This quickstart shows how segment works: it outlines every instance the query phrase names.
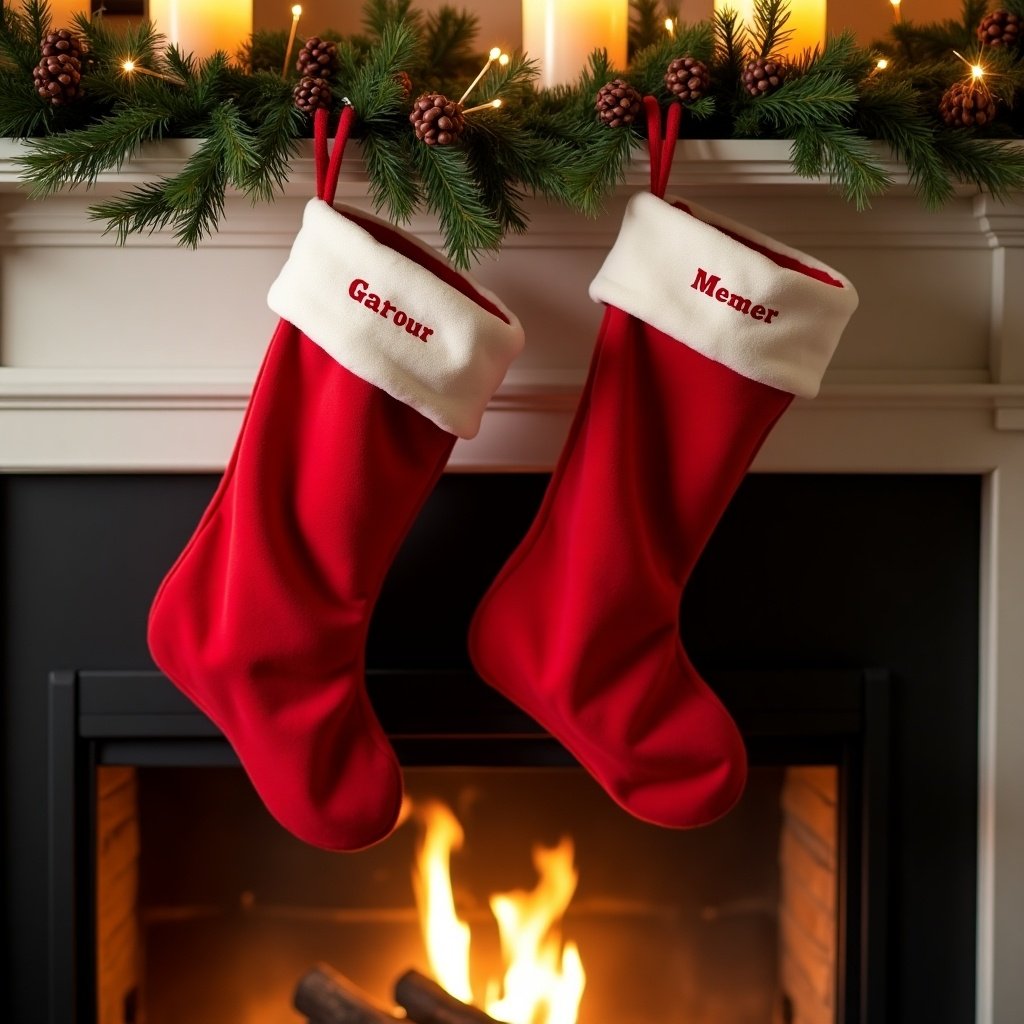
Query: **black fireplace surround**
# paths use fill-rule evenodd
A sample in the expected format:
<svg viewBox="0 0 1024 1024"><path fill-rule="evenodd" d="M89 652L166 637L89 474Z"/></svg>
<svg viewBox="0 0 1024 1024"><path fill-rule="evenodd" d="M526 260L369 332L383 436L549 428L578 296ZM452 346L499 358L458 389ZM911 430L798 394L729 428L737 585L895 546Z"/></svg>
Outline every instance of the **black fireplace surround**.
<svg viewBox="0 0 1024 1024"><path fill-rule="evenodd" d="M684 599L680 621L689 652L737 715L755 763L838 763L844 770L841 797L847 854L840 880L841 926L838 1020L843 1024L960 1024L973 1018L975 962L980 479L967 476L753 475L746 480L703 555ZM218 764L233 759L217 732L154 671L145 648L145 617L155 587L189 535L217 481L213 476L0 476L1 663L4 677L3 857L5 948L1 1017L21 1023L88 1024L92 1021L90 886L91 772L100 763ZM557 745L473 677L465 652L465 630L475 603L532 518L547 479L541 474L449 474L442 479L389 574L372 626L368 652L373 696L405 764L561 764L569 760Z"/></svg>

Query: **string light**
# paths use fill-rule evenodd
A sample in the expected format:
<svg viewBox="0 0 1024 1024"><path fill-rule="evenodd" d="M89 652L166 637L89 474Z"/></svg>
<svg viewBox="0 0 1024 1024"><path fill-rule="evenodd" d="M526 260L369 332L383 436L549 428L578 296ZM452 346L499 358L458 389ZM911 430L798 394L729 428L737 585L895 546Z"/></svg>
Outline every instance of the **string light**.
<svg viewBox="0 0 1024 1024"><path fill-rule="evenodd" d="M284 63L282 73L282 77L287 78L299 22L302 14L302 8L300 4L296 4L291 7L292 21L290 32L285 53Z"/></svg>
<svg viewBox="0 0 1024 1024"><path fill-rule="evenodd" d="M178 77L154 71L139 65L134 59L129 58L122 61L121 66L123 73L130 77L136 74L142 75L162 80L175 85L182 86L186 85L185 81Z"/></svg>
<svg viewBox="0 0 1024 1024"><path fill-rule="evenodd" d="M504 55L499 47L495 46L489 52L487 61L484 66L467 88L458 102L459 106L463 103L483 77L494 62L499 61L504 67L508 62L507 55ZM506 58L503 62L501 59L504 56Z"/></svg>
<svg viewBox="0 0 1024 1024"><path fill-rule="evenodd" d="M876 64L876 69L879 71L884 71L889 67L889 63L888 59L884 58L879 58Z"/></svg>
<svg viewBox="0 0 1024 1024"><path fill-rule="evenodd" d="M975 82L980 82L986 74L986 70L982 65L970 61L957 51L953 50L954 55L970 68L972 80Z"/></svg>
<svg viewBox="0 0 1024 1024"><path fill-rule="evenodd" d="M463 115L465 115L487 109L495 109L499 108L503 105L503 101L500 99L496 99L489 102L472 107L462 111Z"/></svg>

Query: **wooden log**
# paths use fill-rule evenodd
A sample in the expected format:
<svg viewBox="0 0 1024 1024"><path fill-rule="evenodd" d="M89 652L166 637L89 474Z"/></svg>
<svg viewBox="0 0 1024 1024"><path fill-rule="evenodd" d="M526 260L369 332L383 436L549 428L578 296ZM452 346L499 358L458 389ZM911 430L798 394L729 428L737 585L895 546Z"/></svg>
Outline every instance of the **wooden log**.
<svg viewBox="0 0 1024 1024"><path fill-rule="evenodd" d="M408 1018L418 1024L500 1024L485 1012L454 997L434 981L415 970L409 970L397 980L394 991L395 1001L405 1009Z"/></svg>
<svg viewBox="0 0 1024 1024"><path fill-rule="evenodd" d="M298 983L293 999L295 1008L317 1024L394 1024L402 1018L397 1017L348 979L325 964L320 963L308 971Z"/></svg>

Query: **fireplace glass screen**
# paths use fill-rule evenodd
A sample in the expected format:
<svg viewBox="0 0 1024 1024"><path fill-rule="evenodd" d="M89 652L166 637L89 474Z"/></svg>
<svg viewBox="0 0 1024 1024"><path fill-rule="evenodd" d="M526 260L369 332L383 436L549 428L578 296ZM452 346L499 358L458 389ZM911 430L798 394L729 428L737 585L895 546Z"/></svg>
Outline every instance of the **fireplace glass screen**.
<svg viewBox="0 0 1024 1024"><path fill-rule="evenodd" d="M836 1021L837 876L841 872L840 771L834 766L757 766L739 805L724 819L701 830L673 832L639 823L617 808L585 773L575 768L408 768L405 820L388 840L359 854L329 854L299 843L269 819L240 770L233 767L114 767L97 768L96 866L97 994L99 1024L281 1024L306 1020L291 1004L296 984L314 964L325 962L382 1003L393 1006L394 981L408 969L415 968L511 1024L823 1024Z"/></svg>

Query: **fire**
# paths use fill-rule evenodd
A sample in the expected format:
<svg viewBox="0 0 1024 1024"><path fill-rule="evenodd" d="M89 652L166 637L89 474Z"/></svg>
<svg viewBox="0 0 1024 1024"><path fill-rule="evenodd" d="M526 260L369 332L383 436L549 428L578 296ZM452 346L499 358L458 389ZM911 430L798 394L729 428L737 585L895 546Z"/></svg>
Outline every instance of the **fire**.
<svg viewBox="0 0 1024 1024"><path fill-rule="evenodd" d="M498 926L505 973L503 979L488 979L485 1000L474 1000L470 977L470 928L455 911L450 872L450 852L462 848L463 830L449 807L434 800L416 806L416 815L424 827L412 876L430 967L437 981L450 993L465 1002L483 1004L490 1016L510 1024L576 1024L580 1000L585 986L585 973L576 944L562 942L558 926L573 896L578 881L572 840L566 837L553 849L535 845L532 858L540 880L533 890L492 894L489 904Z"/></svg>
<svg viewBox="0 0 1024 1024"><path fill-rule="evenodd" d="M455 908L450 873L450 851L461 849L465 837L461 826L449 808L436 800L417 805L415 813L424 826L413 872L413 884L430 965L436 981L452 995L466 1002L473 1002L469 974L469 956L471 937L469 926L458 918Z"/></svg>

